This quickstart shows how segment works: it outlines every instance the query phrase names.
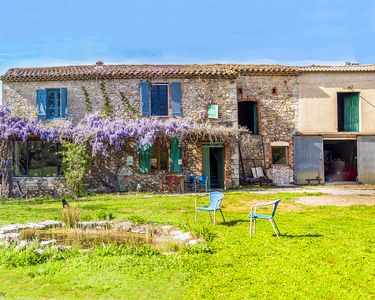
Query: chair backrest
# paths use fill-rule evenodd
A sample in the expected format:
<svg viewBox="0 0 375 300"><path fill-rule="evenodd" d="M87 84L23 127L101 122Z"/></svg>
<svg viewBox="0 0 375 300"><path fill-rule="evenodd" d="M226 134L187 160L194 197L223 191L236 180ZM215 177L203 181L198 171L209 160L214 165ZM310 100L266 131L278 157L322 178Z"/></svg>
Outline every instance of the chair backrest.
<svg viewBox="0 0 375 300"><path fill-rule="evenodd" d="M201 175L203 176L198 176L198 180L197 180L199 184L206 184L207 182L207 176L205 175Z"/></svg>
<svg viewBox="0 0 375 300"><path fill-rule="evenodd" d="M272 216L273 218L275 214L279 203L280 203L280 201L282 200L278 199L274 201L273 204L274 206L272 212Z"/></svg>
<svg viewBox="0 0 375 300"><path fill-rule="evenodd" d="M219 209L221 205L222 199L224 198L224 194L220 192L210 192L209 195L210 203L210 207L212 208Z"/></svg>
<svg viewBox="0 0 375 300"><path fill-rule="evenodd" d="M195 184L196 182L196 178L198 177L193 175L191 176L190 177L190 182L191 184Z"/></svg>

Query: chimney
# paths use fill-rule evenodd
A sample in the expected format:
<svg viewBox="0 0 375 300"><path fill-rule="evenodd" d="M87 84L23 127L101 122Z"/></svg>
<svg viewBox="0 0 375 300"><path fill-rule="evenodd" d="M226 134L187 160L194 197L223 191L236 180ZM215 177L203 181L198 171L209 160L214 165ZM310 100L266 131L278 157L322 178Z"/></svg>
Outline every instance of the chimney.
<svg viewBox="0 0 375 300"><path fill-rule="evenodd" d="M99 60L100 61L97 61L95 65L96 65L97 68L102 68L104 65L103 61Z"/></svg>

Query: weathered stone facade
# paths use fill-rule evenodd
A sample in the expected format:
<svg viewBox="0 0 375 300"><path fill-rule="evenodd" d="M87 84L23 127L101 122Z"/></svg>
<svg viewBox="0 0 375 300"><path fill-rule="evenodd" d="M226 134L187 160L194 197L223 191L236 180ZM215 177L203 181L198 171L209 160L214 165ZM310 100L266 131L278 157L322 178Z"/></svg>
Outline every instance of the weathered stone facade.
<svg viewBox="0 0 375 300"><path fill-rule="evenodd" d="M241 153L245 166L245 171L249 172L249 167L260 166L266 169L267 175L277 184L285 184L293 181L293 136L296 132L297 120L298 88L298 76L287 76L275 75L273 76L241 76L238 80L238 88L241 93L238 96L239 101L255 101L258 103L259 121L259 135L243 134L241 138ZM283 142L288 144L288 163L285 165L272 165L272 143Z"/></svg>

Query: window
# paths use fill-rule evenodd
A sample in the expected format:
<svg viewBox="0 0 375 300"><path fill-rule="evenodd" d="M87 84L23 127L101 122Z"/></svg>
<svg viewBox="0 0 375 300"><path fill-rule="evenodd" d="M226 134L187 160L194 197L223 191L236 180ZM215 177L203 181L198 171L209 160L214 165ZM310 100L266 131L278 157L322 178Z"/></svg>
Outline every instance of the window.
<svg viewBox="0 0 375 300"><path fill-rule="evenodd" d="M159 140L157 140L152 146L150 152L150 161L151 171L163 171L168 170L168 158L169 158L168 154L169 152L167 147L165 143L163 143Z"/></svg>
<svg viewBox="0 0 375 300"><path fill-rule="evenodd" d="M241 101L243 102L238 102L238 119L239 125L247 128L251 133L255 135L259 134L258 125L258 111L257 102L249 101Z"/></svg>
<svg viewBox="0 0 375 300"><path fill-rule="evenodd" d="M151 87L151 115L154 116L168 116L168 84L152 84Z"/></svg>
<svg viewBox="0 0 375 300"><path fill-rule="evenodd" d="M272 164L275 165L287 165L288 163L288 154L287 147L272 147Z"/></svg>
<svg viewBox="0 0 375 300"><path fill-rule="evenodd" d="M182 100L181 87L181 82L161 83L151 83L148 81L140 81L140 90L141 106L142 116L168 116L170 111L169 108L171 108L171 112L173 116L182 116L181 98Z"/></svg>
<svg viewBox="0 0 375 300"><path fill-rule="evenodd" d="M43 119L65 118L67 111L67 88L53 88L47 89L37 90L37 110L38 118Z"/></svg>
<svg viewBox="0 0 375 300"><path fill-rule="evenodd" d="M359 93L337 93L338 119L338 131L347 132L359 132Z"/></svg>
<svg viewBox="0 0 375 300"><path fill-rule="evenodd" d="M139 167L141 173L148 173L151 171L168 171L168 170L172 173L181 173L181 166L182 162L181 157L181 150L179 141L177 138L173 138L171 141L169 150L166 143L165 143L159 139L150 147L145 148L139 152Z"/></svg>
<svg viewBox="0 0 375 300"><path fill-rule="evenodd" d="M59 153L60 148L58 144L49 143L45 143L41 141L30 141L24 142L16 140L14 148L13 163L15 176L50 177L58 176L62 175L61 160Z"/></svg>

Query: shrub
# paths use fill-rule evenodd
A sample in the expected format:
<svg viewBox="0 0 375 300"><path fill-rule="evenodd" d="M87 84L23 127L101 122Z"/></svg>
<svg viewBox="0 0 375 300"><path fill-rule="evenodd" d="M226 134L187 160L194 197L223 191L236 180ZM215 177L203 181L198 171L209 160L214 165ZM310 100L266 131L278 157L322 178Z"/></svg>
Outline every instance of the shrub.
<svg viewBox="0 0 375 300"><path fill-rule="evenodd" d="M135 225L147 223L147 222L143 217L135 215L127 217L128 220L133 222Z"/></svg>
<svg viewBox="0 0 375 300"><path fill-rule="evenodd" d="M194 233L196 236L204 238L207 241L212 241L216 236L216 234L210 229L206 227L203 226L196 229L194 229Z"/></svg>
<svg viewBox="0 0 375 300"><path fill-rule="evenodd" d="M96 213L97 219L102 220L113 220L114 218L114 214L112 212L108 212L101 210L100 210Z"/></svg>
<svg viewBox="0 0 375 300"><path fill-rule="evenodd" d="M71 228L75 228L80 219L80 209L76 207L66 207L68 208L63 208L60 212L61 221L65 224L66 227Z"/></svg>

